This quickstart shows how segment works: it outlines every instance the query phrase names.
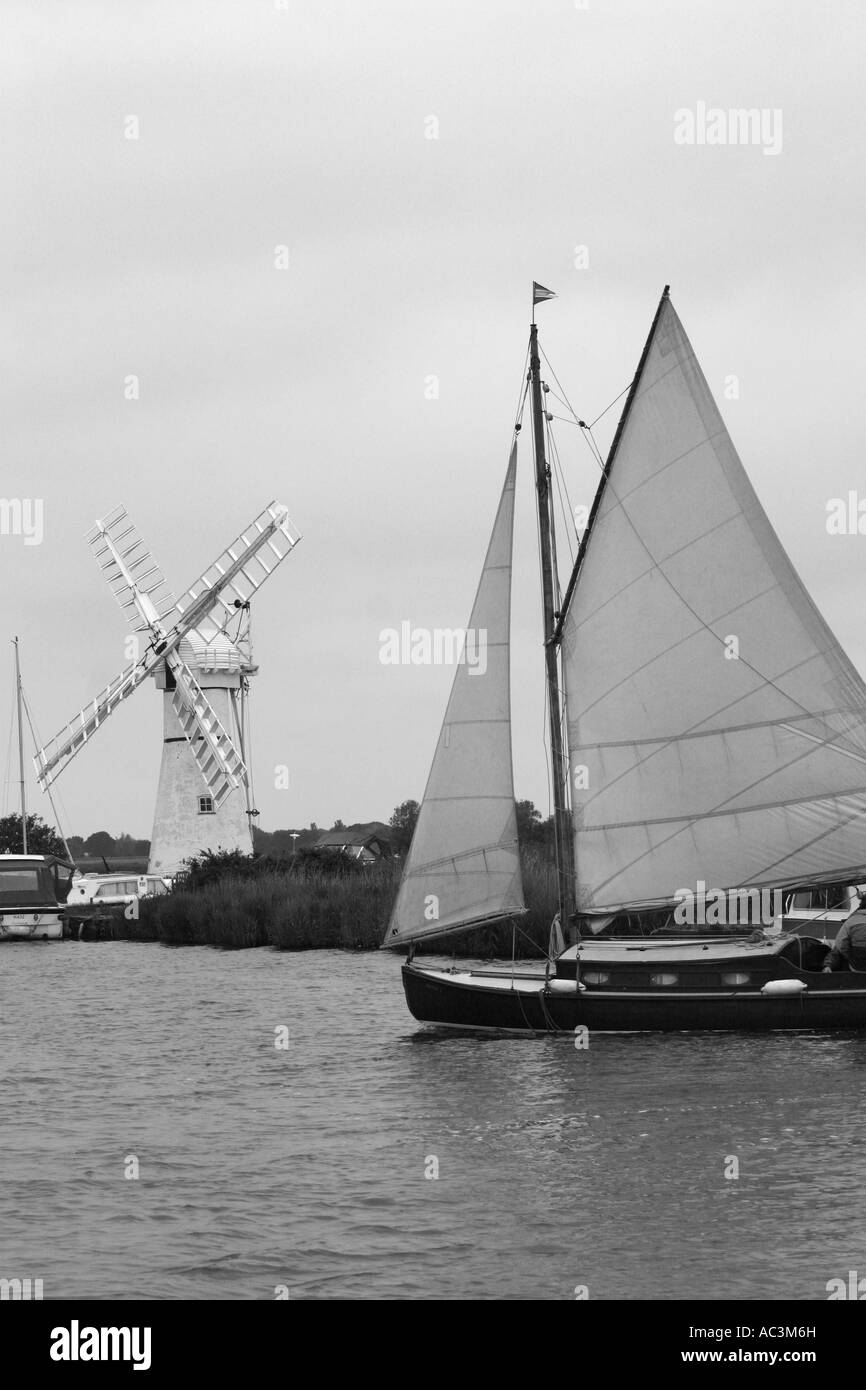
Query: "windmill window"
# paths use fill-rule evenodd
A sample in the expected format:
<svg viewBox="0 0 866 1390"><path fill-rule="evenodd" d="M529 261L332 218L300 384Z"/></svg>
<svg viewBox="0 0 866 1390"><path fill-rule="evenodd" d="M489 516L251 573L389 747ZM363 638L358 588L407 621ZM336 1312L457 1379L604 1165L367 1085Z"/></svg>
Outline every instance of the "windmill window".
<svg viewBox="0 0 866 1390"><path fill-rule="evenodd" d="M214 814L214 809L213 798L210 796L202 796L198 798L198 804L199 814Z"/></svg>

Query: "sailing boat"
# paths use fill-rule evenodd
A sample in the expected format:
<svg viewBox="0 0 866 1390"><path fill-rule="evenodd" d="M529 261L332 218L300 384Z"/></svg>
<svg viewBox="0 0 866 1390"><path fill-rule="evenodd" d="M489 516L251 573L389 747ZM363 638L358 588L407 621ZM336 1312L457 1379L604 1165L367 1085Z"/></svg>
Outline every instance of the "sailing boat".
<svg viewBox="0 0 866 1390"><path fill-rule="evenodd" d="M15 652L15 676L21 832L21 853L0 852L0 942L60 940L63 935L65 915L64 906L72 881L74 870L72 864L54 855L28 853L28 830L24 757L23 708L24 701L21 679L18 637L12 639Z"/></svg>
<svg viewBox="0 0 866 1390"><path fill-rule="evenodd" d="M866 973L823 970L831 941L818 920L799 934L787 933L778 901L866 881L866 686L821 617L777 538L735 450L665 286L624 405L565 592L560 603L538 337L534 308L529 353L560 922L573 942L549 959L543 972L435 969L413 962L416 943L524 914L511 760L509 649L512 531L519 422L469 627L488 636L486 673L459 664L384 947L410 947L402 981L414 1017L441 1025L527 1032L570 1030L836 1028L866 1027ZM622 920L677 923L679 909L703 896L716 911L696 920L746 923L739 936L655 934L631 941L610 934ZM534 285L533 305L552 295ZM775 894L774 910L767 920L762 905Z"/></svg>

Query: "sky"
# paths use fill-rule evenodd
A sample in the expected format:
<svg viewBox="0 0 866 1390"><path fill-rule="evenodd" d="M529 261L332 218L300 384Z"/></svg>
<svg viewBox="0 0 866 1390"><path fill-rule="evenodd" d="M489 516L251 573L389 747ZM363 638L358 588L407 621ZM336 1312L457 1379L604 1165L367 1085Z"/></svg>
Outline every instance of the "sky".
<svg viewBox="0 0 866 1390"><path fill-rule="evenodd" d="M422 793L453 673L447 666L383 665L380 633L399 626L457 628L467 621L504 473L524 366L533 279L557 292L538 312L542 346L576 411L592 421L627 387L666 282L757 493L813 597L860 671L866 671L866 535L827 533L828 502L865 495L863 71L866 12L859 3L560 0L446 3L270 0L77 0L77 4L4 2L0 15L2 362L3 498L42 504L43 536L0 535L3 636L20 636L25 693L46 740L126 664L124 620L83 538L95 519L123 501L178 593L275 497L304 537L254 600L253 767L262 828L387 819L396 804ZM64 831L150 834L160 755L161 696L146 682L55 783ZM550 809L544 753L543 664L529 438L519 463L512 675L516 793ZM678 143L674 133L702 102L707 109L759 108L776 122L771 143ZM574 424L553 423L571 502L590 502L599 470ZM0 665L0 739L5 747L12 720L12 645ZM4 763L3 809L16 807L15 761ZM617 406L596 430L603 449L616 426ZM54 820L30 777L29 804Z"/></svg>

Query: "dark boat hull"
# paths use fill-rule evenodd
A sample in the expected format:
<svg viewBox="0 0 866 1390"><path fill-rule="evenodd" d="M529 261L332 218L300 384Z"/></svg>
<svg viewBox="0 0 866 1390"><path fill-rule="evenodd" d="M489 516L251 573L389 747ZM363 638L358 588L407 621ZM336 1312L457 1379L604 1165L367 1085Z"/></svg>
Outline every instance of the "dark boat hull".
<svg viewBox="0 0 866 1390"><path fill-rule="evenodd" d="M532 989L494 988L484 983L481 976L450 979L410 964L403 967L404 990L410 1011L419 1021L444 1027L526 1033L573 1033L578 1026L597 1031L677 1031L866 1030L866 975L805 973L801 977L808 987L799 995L766 995L758 991L710 992L706 993L597 991L568 992L547 988L541 979Z"/></svg>

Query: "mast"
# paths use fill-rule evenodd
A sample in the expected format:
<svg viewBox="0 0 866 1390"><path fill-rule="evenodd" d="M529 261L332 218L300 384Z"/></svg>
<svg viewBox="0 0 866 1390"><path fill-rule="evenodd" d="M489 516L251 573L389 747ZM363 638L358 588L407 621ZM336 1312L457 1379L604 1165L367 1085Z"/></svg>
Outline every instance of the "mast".
<svg viewBox="0 0 866 1390"><path fill-rule="evenodd" d="M23 852L26 856L28 852L26 817L26 799L23 742L22 699L18 636L13 639L15 651L16 694L19 760L20 800L21 809Z"/></svg>
<svg viewBox="0 0 866 1390"><path fill-rule="evenodd" d="M557 621L552 550L552 531L550 497L550 470L546 460L544 432L544 417L537 329L533 316L530 341L530 378L531 382L543 605L543 623L549 716L560 922L563 932L567 934L574 907L573 854L566 784L567 772L562 733L562 710L557 645L553 639Z"/></svg>

